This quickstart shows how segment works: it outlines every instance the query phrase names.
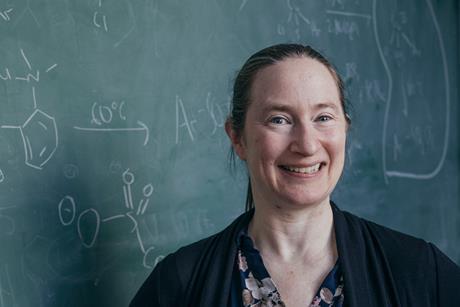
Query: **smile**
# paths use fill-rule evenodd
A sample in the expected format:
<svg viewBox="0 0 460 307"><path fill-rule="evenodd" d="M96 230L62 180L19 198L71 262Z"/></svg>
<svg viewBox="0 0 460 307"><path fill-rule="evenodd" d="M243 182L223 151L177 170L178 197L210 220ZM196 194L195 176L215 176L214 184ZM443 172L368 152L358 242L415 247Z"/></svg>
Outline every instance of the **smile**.
<svg viewBox="0 0 460 307"><path fill-rule="evenodd" d="M285 170L292 172L306 174L312 174L318 172L320 168L321 164L322 163L318 163L314 165L309 167L303 167L301 168L297 167L283 166L279 166Z"/></svg>

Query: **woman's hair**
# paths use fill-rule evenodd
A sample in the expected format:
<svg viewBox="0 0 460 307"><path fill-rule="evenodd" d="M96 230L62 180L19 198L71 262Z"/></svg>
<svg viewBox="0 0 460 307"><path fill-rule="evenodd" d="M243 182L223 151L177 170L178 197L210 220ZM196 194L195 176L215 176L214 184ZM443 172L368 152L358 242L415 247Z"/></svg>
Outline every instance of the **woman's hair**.
<svg viewBox="0 0 460 307"><path fill-rule="evenodd" d="M241 137L244 127L246 115L249 105L252 83L257 72L264 68L277 63L288 58L305 57L316 60L324 65L329 71L336 82L339 93L339 97L341 104L347 123L351 125L351 120L349 115L345 98L343 81L331 63L322 55L310 46L305 46L298 44L279 44L268 47L257 52L250 57L244 64L238 74L234 82L231 112L228 118L232 128L237 137ZM246 202L246 212L254 207L254 202L249 177ZM230 161L234 163L235 157L233 149L230 150Z"/></svg>

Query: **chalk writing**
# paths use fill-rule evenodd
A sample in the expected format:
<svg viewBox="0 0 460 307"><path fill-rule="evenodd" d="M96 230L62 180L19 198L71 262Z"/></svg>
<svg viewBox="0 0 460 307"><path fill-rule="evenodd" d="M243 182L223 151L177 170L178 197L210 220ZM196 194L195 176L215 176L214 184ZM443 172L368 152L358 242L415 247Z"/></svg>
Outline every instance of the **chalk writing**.
<svg viewBox="0 0 460 307"><path fill-rule="evenodd" d="M60 221L62 225L66 226L70 225L74 221L76 213L76 208L74 199L70 196L66 196L59 202L58 207L58 213Z"/></svg>
<svg viewBox="0 0 460 307"><path fill-rule="evenodd" d="M359 28L357 23L353 20L347 20L333 19L327 18L326 20L328 32L337 35L346 35L349 39L350 40L354 40L355 36L359 36Z"/></svg>
<svg viewBox="0 0 460 307"><path fill-rule="evenodd" d="M0 12L0 17L5 21L10 21L10 19L11 19L9 15L13 10L13 8L11 8L1 11Z"/></svg>
<svg viewBox="0 0 460 307"><path fill-rule="evenodd" d="M345 63L345 75L344 79L346 83L348 81L350 80L359 81L360 78L357 67L357 63L355 62L349 62Z"/></svg>
<svg viewBox="0 0 460 307"><path fill-rule="evenodd" d="M5 125L0 126L1 128L12 129L19 129L23 143L25 155L25 164L40 171L52 157L57 149L59 142L57 126L54 118L38 108L36 98L35 87L32 87L32 98L34 109L33 113L31 114L21 126Z"/></svg>
<svg viewBox="0 0 460 307"><path fill-rule="evenodd" d="M442 66L444 81L443 79L445 99L444 101L445 107L445 123L442 153L435 167L431 171L425 172L416 172L402 171L394 169L389 169L387 165L386 144L389 121L389 112L392 100L393 90L393 77L387 60L383 51L382 45L377 26L377 1L374 0L372 6L374 35L381 60L386 72L388 83L387 95L385 100L386 104L384 116L384 122L382 138L382 163L385 180L388 184L388 177L398 177L414 179L430 179L436 176L440 171L445 161L449 144L450 106L450 93L449 74L446 53L442 34L430 0L425 1L430 13L431 20L435 29L438 40L437 44L441 53ZM399 16L399 22L393 23L397 31L394 31L393 39L397 44L398 34L411 49L413 55L421 55L411 42L403 37L400 26L406 22L406 17L404 13ZM422 146L422 153L424 150L420 127L411 127L411 138ZM393 144L397 145L393 151L393 158L398 157L400 147L398 139L393 136ZM427 137L430 139L434 138L432 134L431 127L426 130ZM408 108L403 109L403 113L408 112Z"/></svg>
<svg viewBox="0 0 460 307"><path fill-rule="evenodd" d="M125 213L118 214L102 218L99 212L94 208L89 208L83 211L77 217L77 210L75 201L72 196L67 195L62 198L58 205L58 212L60 223L64 226L69 226L73 224L76 217L77 232L83 246L87 248L91 248L96 244L102 223L112 222L120 219L129 220L132 224L130 231L136 235L138 245L143 255L142 263L147 268L153 268L156 264L163 256L157 258L149 262L149 256L155 248L154 246L146 247L140 231L138 218L146 213L150 202L150 198L155 190L151 183L146 184L142 189L142 198L135 204L132 192L132 187L135 182L135 175L127 168L122 174L124 202ZM83 224L87 225L83 228Z"/></svg>
<svg viewBox="0 0 460 307"><path fill-rule="evenodd" d="M330 10L326 10L326 12L327 14L336 15L342 16L353 17L363 18L369 21L372 19L371 15L367 14L358 13L354 12L344 11Z"/></svg>
<svg viewBox="0 0 460 307"><path fill-rule="evenodd" d="M127 1L126 3L128 6L127 10L128 12L127 16L128 15L130 22L130 26L128 29L121 37L118 41L114 43L114 47L116 48L127 38L132 34L136 26L136 19L134 13L134 12L131 1ZM157 12L157 2L156 1L154 12L154 16L153 16L155 19Z"/></svg>
<svg viewBox="0 0 460 307"><path fill-rule="evenodd" d="M93 12L92 19L93 24L95 28L103 30L106 34L107 32L111 31L109 25L108 16L111 15L110 20L114 22L111 23L119 22L119 16L115 17L115 14L106 13L111 6L107 7L107 4L103 4L103 0L98 0L97 6ZM135 29L136 25L136 20L133 7L131 1L115 2L118 4L122 3L127 6L123 12L127 19L127 23L129 24L129 28L121 33L119 32L120 36L116 35L117 39L113 46L116 48L132 34ZM111 4L112 5L116 4Z"/></svg>
<svg viewBox="0 0 460 307"><path fill-rule="evenodd" d="M329 5L333 7L340 6L342 9L345 8L346 0L327 0L328 4Z"/></svg>
<svg viewBox="0 0 460 307"><path fill-rule="evenodd" d="M111 124L113 118L115 112L122 121L126 120L126 116L123 111L124 111L125 101L118 102L114 101L109 106L105 105L99 105L96 101L93 105L91 109L91 123L100 126L104 124Z"/></svg>
<svg viewBox="0 0 460 307"><path fill-rule="evenodd" d="M83 245L87 248L92 247L95 243L99 233L101 220L99 213L94 208L90 208L81 212L77 220L77 231ZM82 221L85 219L90 219L92 214L94 222L92 224L94 228L92 231L88 231L89 227L86 225L85 229L87 234L83 234L82 229Z"/></svg>
<svg viewBox="0 0 460 307"><path fill-rule="evenodd" d="M40 27L41 26L33 10L31 9L30 4L30 0L26 0L26 5L22 11L23 12L18 13L17 16L16 20L15 25L19 24L19 23L26 15L27 14L31 17L38 27Z"/></svg>
<svg viewBox="0 0 460 307"><path fill-rule="evenodd" d="M184 128L186 129L191 140L192 141L194 141L194 137L191 126L191 122L189 120L183 103L181 97L180 99L178 95L176 95L176 144L180 143L179 142L179 129Z"/></svg>
<svg viewBox="0 0 460 307"><path fill-rule="evenodd" d="M22 48L18 51L20 51L21 57L27 69L27 71L22 74L12 74L10 67L4 67L0 73L0 79L4 81L12 80L21 81L28 83L35 81L37 84L40 80L40 69L34 69L29 59ZM55 69L59 64L55 63L45 69L46 74L47 73Z"/></svg>
<svg viewBox="0 0 460 307"><path fill-rule="evenodd" d="M106 31L104 32L108 32L108 27L106 15L99 12L101 11L99 11L102 7L102 0L99 0L98 3L98 9L94 12L93 17L93 24L98 28L102 28Z"/></svg>
<svg viewBox="0 0 460 307"><path fill-rule="evenodd" d="M144 133L144 139L143 146L148 144L150 136L150 131L146 124L138 120L137 123L137 127L112 127L114 122L118 123L119 126L126 125L127 117L124 112L125 102L123 101L118 102L113 100L109 105L105 105L94 102L91 108L90 115L90 122L91 126L89 127L74 126L73 128L79 131L90 132L105 132L109 133L126 132L140 132Z"/></svg>
<svg viewBox="0 0 460 307"><path fill-rule="evenodd" d="M385 102L386 98L384 93L382 89L381 81L374 79L372 80L364 80L364 84L363 85L359 87L359 91L358 95L360 103L369 102L375 102L380 101Z"/></svg>
<svg viewBox="0 0 460 307"><path fill-rule="evenodd" d="M0 183L1 183L5 180L5 176L1 168L0 171Z"/></svg>
<svg viewBox="0 0 460 307"><path fill-rule="evenodd" d="M185 130L191 141L195 141L196 137L199 133L205 131L211 136L215 135L225 124L226 112L224 110L228 107L228 103L223 104L219 104L214 101L212 94L209 91L206 96L204 107L200 108L195 112L190 111L185 108L183 100L176 94L176 139L175 137L176 144L180 144L180 132Z"/></svg>
<svg viewBox="0 0 460 307"><path fill-rule="evenodd" d="M79 169L76 165L70 164L66 164L63 168L63 172L64 176L68 179L73 179L77 177L79 173Z"/></svg>
<svg viewBox="0 0 460 307"><path fill-rule="evenodd" d="M301 39L301 30L307 28L305 29L310 29L312 35L318 37L321 33L321 31L314 20L312 20L305 15L297 4L296 4L291 0L286 0L286 4L289 12L286 21L277 25L277 33L280 35L286 35L288 31L287 32L286 28L293 29L296 41Z"/></svg>
<svg viewBox="0 0 460 307"><path fill-rule="evenodd" d="M406 13L403 11L393 14L391 19L392 27L392 31L389 40L389 44L396 48L390 48L390 50L394 50L393 55L396 59L404 59L404 53L399 51L403 46L402 45L403 43L410 48L412 55L421 56L421 51L415 44L411 38L405 33L404 28L407 26L408 20Z"/></svg>

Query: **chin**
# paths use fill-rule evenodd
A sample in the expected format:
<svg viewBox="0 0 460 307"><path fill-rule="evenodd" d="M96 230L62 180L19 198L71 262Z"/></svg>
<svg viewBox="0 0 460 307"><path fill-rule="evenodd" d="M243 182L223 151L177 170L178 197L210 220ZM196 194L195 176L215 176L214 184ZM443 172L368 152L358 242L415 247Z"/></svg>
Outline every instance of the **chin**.
<svg viewBox="0 0 460 307"><path fill-rule="evenodd" d="M299 208L308 208L317 206L325 203L329 203L329 196L325 197L322 194L321 196L313 197L312 196L306 197L290 197L284 198L285 200L284 202L288 205L292 207Z"/></svg>

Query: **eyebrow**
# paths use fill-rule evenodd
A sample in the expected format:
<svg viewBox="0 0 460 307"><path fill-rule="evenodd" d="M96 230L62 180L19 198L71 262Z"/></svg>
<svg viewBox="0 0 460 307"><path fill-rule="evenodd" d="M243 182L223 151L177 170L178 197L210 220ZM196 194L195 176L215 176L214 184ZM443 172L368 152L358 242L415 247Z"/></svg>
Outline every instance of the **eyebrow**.
<svg viewBox="0 0 460 307"><path fill-rule="evenodd" d="M293 108L289 105L280 104L276 103L270 103L262 108L263 113L266 113L270 111L274 111L287 112L292 111Z"/></svg>
<svg viewBox="0 0 460 307"><path fill-rule="evenodd" d="M265 113L269 111L273 111L288 112L293 110L294 108L290 105L279 103L269 103L269 104L263 107L262 109L263 113ZM332 109L336 112L340 112L340 108L337 104L330 102L320 102L322 103L317 103L312 106L312 109L316 111L319 110L328 108Z"/></svg>
<svg viewBox="0 0 460 307"><path fill-rule="evenodd" d="M335 111L340 111L340 109L337 105L337 104L330 102L320 102L322 103L315 104L313 107L313 109L317 110L321 109L330 108L334 110Z"/></svg>

